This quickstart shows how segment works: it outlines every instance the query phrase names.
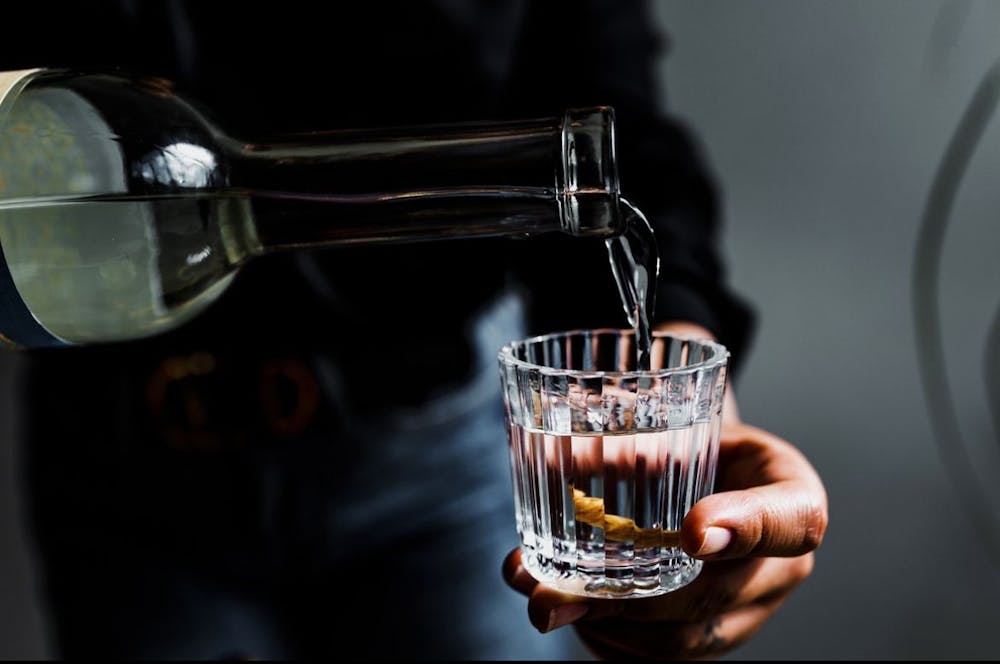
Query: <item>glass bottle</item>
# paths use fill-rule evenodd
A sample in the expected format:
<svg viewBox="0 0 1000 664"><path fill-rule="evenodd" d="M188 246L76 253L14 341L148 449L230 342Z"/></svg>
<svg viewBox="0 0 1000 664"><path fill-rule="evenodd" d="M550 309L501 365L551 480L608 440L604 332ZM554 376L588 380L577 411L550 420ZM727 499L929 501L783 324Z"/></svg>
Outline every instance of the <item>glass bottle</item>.
<svg viewBox="0 0 1000 664"><path fill-rule="evenodd" d="M615 161L613 111L606 107L575 109L555 118L309 133L264 141L234 138L216 126L167 81L108 73L32 70L0 73L0 343L21 347L108 342L144 337L181 325L211 304L232 281L243 263L271 252L304 247L379 242L402 242L483 236L525 236L555 230L581 236L616 237L624 231Z"/></svg>

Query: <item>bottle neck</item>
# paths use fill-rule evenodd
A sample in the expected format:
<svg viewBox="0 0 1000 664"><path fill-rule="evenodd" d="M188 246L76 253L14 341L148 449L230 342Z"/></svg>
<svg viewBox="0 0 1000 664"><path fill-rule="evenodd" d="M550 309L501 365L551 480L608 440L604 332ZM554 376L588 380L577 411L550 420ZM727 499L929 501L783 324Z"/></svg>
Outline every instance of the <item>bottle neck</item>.
<svg viewBox="0 0 1000 664"><path fill-rule="evenodd" d="M270 142L230 142L230 183L237 192L245 193L251 201L256 234L264 251L291 247L400 241L413 241L482 236L523 236L553 231L610 237L623 231L618 210L618 184L614 161L613 118L610 108L574 110L559 118L499 123L475 123L370 131L351 131L308 134Z"/></svg>

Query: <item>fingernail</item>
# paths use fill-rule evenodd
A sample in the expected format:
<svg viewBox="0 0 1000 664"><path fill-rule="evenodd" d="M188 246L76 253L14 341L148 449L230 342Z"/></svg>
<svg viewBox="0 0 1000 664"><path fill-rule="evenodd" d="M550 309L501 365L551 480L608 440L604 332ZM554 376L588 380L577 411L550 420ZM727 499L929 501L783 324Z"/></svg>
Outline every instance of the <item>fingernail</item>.
<svg viewBox="0 0 1000 664"><path fill-rule="evenodd" d="M549 615L549 622L545 632L548 632L570 624L583 616L588 612L589 608L588 604L578 603L572 603L559 606L551 611Z"/></svg>
<svg viewBox="0 0 1000 664"><path fill-rule="evenodd" d="M732 540L732 532L726 528L712 526L707 529L702 544L696 555L708 555L718 553L722 551L729 545Z"/></svg>

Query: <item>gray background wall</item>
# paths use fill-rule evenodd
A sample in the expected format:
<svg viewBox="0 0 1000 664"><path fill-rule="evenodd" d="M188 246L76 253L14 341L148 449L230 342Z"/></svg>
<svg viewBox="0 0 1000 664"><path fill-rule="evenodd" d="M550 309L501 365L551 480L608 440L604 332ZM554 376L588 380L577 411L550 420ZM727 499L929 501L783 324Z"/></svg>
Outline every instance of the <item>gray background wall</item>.
<svg viewBox="0 0 1000 664"><path fill-rule="evenodd" d="M918 228L937 163L979 79L1000 53L1000 2L858 1L678 2L659 2L659 18L673 39L663 66L669 104L701 135L725 193L726 246L734 284L760 311L759 336L737 391L744 418L785 436L803 449L822 473L830 495L831 524L813 575L754 640L731 658L1000 658L995 632L1000 625L1000 560L991 565L980 536L946 474L934 441L920 383L911 302L911 271ZM987 130L961 187L943 245L940 280L944 339L964 443L989 490L985 500L994 518L1000 514L1000 464L984 388L983 345L990 320L1000 303L1000 114ZM948 440L944 445L952 455L960 441Z"/></svg>
<svg viewBox="0 0 1000 664"><path fill-rule="evenodd" d="M1000 622L1000 560L993 564L940 459L921 390L911 306L911 267L922 211L937 163L978 80L1000 52L1000 3L984 1L659 1L656 15L672 37L672 49L663 65L668 104L700 134L725 192L725 248L735 286L758 308L762 325L738 390L744 418L793 440L808 454L825 479L831 499L831 525L813 574L762 632L729 659L998 658L995 632ZM983 347L990 318L1000 304L1000 120L990 124L961 188L942 251L941 287L944 340L949 353L949 385L955 395L963 437L944 444L949 455L964 443L987 490L984 501L993 515L1000 515L998 446L983 385ZM10 399L17 356L0 353L0 658L46 657L45 620L37 602L34 564L20 518Z"/></svg>

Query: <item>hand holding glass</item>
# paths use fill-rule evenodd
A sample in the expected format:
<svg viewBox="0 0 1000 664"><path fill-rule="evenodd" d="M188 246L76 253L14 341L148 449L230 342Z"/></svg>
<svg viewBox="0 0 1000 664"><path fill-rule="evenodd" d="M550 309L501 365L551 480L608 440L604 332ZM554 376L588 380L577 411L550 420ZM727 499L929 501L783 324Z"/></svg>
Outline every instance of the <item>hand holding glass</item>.
<svg viewBox="0 0 1000 664"><path fill-rule="evenodd" d="M729 352L717 343L662 334L653 338L650 371L637 371L634 331L604 329L564 332L510 343L499 354L509 439L517 530L521 538L522 564L539 581L566 592L595 597L639 597L663 594L692 582L703 565L680 548L680 526L685 515L699 499L713 492Z"/></svg>

